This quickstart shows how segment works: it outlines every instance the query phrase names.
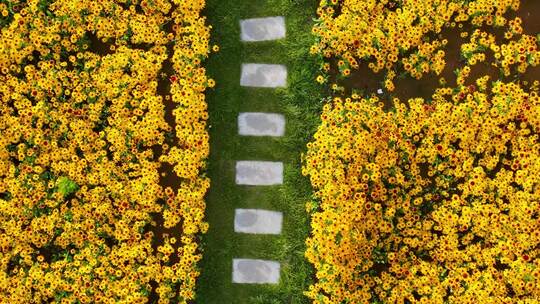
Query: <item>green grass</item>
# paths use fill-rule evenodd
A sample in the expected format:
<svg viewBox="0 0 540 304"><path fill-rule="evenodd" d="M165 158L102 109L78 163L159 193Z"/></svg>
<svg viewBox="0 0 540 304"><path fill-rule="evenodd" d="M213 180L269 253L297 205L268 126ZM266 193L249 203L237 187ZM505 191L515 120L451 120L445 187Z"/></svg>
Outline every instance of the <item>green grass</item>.
<svg viewBox="0 0 540 304"><path fill-rule="evenodd" d="M204 254L198 286L196 303L206 304L279 303L308 303L302 293L312 281L313 269L304 259L305 240L309 233L309 222L304 206L311 196L309 181L301 175L300 156L317 126L321 102L320 88L314 81L318 67L317 61L309 55L309 48L313 41L310 31L317 1L294 0L208 0L205 13L208 17L208 23L213 26L213 43L220 45L221 51L213 55L207 63L208 74L216 80L217 87L208 94L211 153L209 161L208 174L212 181L211 188L207 196L207 220L210 224L210 230L202 239ZM236 160L257 160L284 161L285 175L284 185L265 187L236 186L234 182L234 166ZM283 211L284 215L283 232L280 236L237 234L233 232L234 208L258 208ZM280 285L258 285L232 284L232 258L255 258L276 260L283 264ZM238 137L236 120L238 113L248 111L284 113L287 121L286 134L283 138ZM288 68L288 87L284 89L268 89L242 88L239 84L241 63L274 63L285 64ZM286 17L287 38L277 41L246 43L240 42L239 19L282 15Z"/></svg>

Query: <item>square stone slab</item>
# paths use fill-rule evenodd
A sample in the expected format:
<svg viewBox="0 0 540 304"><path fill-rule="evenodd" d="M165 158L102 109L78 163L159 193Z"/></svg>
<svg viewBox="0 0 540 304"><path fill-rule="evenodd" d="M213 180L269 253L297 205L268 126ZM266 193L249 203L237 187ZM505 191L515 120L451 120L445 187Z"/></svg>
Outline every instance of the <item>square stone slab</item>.
<svg viewBox="0 0 540 304"><path fill-rule="evenodd" d="M234 231L237 233L264 234L280 234L282 229L283 214L280 212L257 209L235 209Z"/></svg>
<svg viewBox="0 0 540 304"><path fill-rule="evenodd" d="M236 184L241 185L258 185L265 186L283 184L283 162L255 161L237 161L236 166Z"/></svg>
<svg viewBox="0 0 540 304"><path fill-rule="evenodd" d="M238 127L240 135L249 136L272 136L276 137L283 136L285 131L285 120L284 116L280 114L270 113L247 112L245 113L240 113L238 117Z"/></svg>
<svg viewBox="0 0 540 304"><path fill-rule="evenodd" d="M248 87L274 88L281 87L286 87L287 81L287 69L284 65L270 64L258 64L248 63L246 64L242 64L241 78L240 82L241 86Z"/></svg>
<svg viewBox="0 0 540 304"><path fill-rule="evenodd" d="M240 21L241 31L241 40L249 42L261 41L274 40L284 38L286 35L286 30L285 21L284 17L280 16L275 17L259 18L248 19Z"/></svg>
<svg viewBox="0 0 540 304"><path fill-rule="evenodd" d="M232 279L233 283L250 284L278 284L280 276L280 262L252 259L233 259L233 272Z"/></svg>

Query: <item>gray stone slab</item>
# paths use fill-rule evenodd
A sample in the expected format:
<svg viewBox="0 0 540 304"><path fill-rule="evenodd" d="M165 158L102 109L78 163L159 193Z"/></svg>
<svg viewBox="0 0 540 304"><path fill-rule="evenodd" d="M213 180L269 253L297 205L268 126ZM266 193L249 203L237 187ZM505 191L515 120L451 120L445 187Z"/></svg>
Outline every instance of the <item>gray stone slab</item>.
<svg viewBox="0 0 540 304"><path fill-rule="evenodd" d="M284 116L280 114L270 113L248 112L240 113L238 117L238 127L240 135L249 136L272 136L276 137L283 136L285 131L285 120Z"/></svg>
<svg viewBox="0 0 540 304"><path fill-rule="evenodd" d="M261 185L259 186L277 185L283 183L283 162L255 161L238 161L236 164L236 184L241 185Z"/></svg>
<svg viewBox="0 0 540 304"><path fill-rule="evenodd" d="M240 22L241 30L241 40L249 42L264 41L280 39L285 37L286 33L285 18L281 16L277 16L275 17L257 18L241 20Z"/></svg>
<svg viewBox="0 0 540 304"><path fill-rule="evenodd" d="M234 231L238 233L263 234L280 234L282 229L283 215L281 212L272 211L257 209L235 209Z"/></svg>
<svg viewBox="0 0 540 304"><path fill-rule="evenodd" d="M233 259L233 272L232 279L233 283L250 284L278 284L280 276L280 263L275 261L260 260L254 259Z"/></svg>
<svg viewBox="0 0 540 304"><path fill-rule="evenodd" d="M241 86L250 87L274 88L281 87L286 87L287 83L287 69L284 65L272 64L261 64L247 63L242 65L241 78L240 82Z"/></svg>

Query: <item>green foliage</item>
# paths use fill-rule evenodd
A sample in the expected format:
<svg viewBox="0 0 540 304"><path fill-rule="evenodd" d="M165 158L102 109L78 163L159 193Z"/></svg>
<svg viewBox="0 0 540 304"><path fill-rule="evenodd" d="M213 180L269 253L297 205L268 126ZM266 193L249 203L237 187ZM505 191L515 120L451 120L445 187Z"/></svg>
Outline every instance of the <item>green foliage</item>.
<svg viewBox="0 0 540 304"><path fill-rule="evenodd" d="M73 181L67 177L63 176L57 180L58 192L59 192L65 197L75 192L79 189L79 186Z"/></svg>

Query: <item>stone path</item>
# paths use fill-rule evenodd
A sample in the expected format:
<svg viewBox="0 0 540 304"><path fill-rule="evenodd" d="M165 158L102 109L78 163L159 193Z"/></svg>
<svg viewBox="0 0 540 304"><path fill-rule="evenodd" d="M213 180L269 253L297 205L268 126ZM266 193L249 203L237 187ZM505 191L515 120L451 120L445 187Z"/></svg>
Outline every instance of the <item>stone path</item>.
<svg viewBox="0 0 540 304"><path fill-rule="evenodd" d="M241 74L241 78L240 82L241 86L248 87L273 88L286 87L287 83L287 69L284 65L272 64L263 64L247 63L242 65Z"/></svg>
<svg viewBox="0 0 540 304"><path fill-rule="evenodd" d="M236 166L236 184L241 185L263 186L278 185L283 183L283 163L279 162L263 161L237 161Z"/></svg>
<svg viewBox="0 0 540 304"><path fill-rule="evenodd" d="M285 19L282 17L269 17L265 18L257 18L251 19L241 20L240 24L241 28L241 41L251 42L272 40L284 38L286 34Z"/></svg>
<svg viewBox="0 0 540 304"><path fill-rule="evenodd" d="M275 161L236 161L236 168L235 179L237 185L248 186L270 186L283 184L283 163ZM235 209L234 229L235 233L266 234L279 235L282 231L283 216L282 212L258 209ZM255 259L240 259L233 259L232 268L232 283L251 284L278 284L280 279L280 262ZM245 87L268 88L278 88L287 86L287 68L283 65L276 64L244 63L241 69L240 85ZM265 136L282 137L285 132L285 116L275 113L243 112L238 115L238 134L242 136ZM264 41L284 38L286 33L285 26L285 21L283 17L269 17L243 20L240 22L241 30L241 41Z"/></svg>
<svg viewBox="0 0 540 304"><path fill-rule="evenodd" d="M276 284L279 282L280 274L280 262L252 259L233 259L233 272L232 279L233 283L254 284Z"/></svg>
<svg viewBox="0 0 540 304"><path fill-rule="evenodd" d="M234 231L238 233L265 234L280 234L282 229L283 214L280 212L257 209L235 209L235 220Z"/></svg>
<svg viewBox="0 0 540 304"><path fill-rule="evenodd" d="M270 136L279 137L284 135L285 129L285 120L284 116L280 114L270 113L257 113L249 112L247 113L241 113L238 117L238 131L240 135L247 136Z"/></svg>

